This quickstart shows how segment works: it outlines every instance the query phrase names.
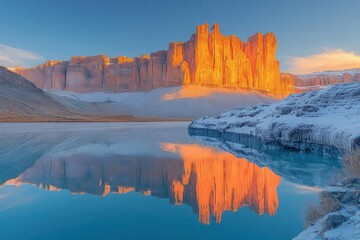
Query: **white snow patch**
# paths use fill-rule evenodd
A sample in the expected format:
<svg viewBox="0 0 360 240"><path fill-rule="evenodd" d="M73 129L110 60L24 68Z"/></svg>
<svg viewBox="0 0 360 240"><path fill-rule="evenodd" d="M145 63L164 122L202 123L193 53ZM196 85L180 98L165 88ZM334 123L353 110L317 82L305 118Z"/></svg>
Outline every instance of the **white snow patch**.
<svg viewBox="0 0 360 240"><path fill-rule="evenodd" d="M246 106L255 105L261 103L273 103L275 99L250 90L246 91L239 89L209 88L197 86L186 86L182 87L173 87L161 88L146 92L112 93L101 92L91 93L77 93L57 90L48 92L55 95L93 103L108 103L109 106L113 106L114 112L120 112L124 114L131 114L135 116L150 116L172 118L194 118L206 115L216 115L222 112L230 110L238 106Z"/></svg>
<svg viewBox="0 0 360 240"><path fill-rule="evenodd" d="M354 240L359 239L360 233L360 211L357 207L350 205L345 205L338 211L329 213L321 218L313 225L309 227L298 235L294 240L308 240L329 239L334 239L341 240L339 239ZM337 227L333 229L328 230L322 233L322 229L325 221L329 216L334 214L338 214L349 218L345 222Z"/></svg>
<svg viewBox="0 0 360 240"><path fill-rule="evenodd" d="M301 149L310 147L306 144L317 144L323 146L327 146L334 147L338 149L351 151L356 145L360 145L360 82L353 82L353 83L333 85L325 89L290 96L284 100L268 105L259 105L252 107L244 107L228 112L222 114L216 117L204 117L194 121L189 125L190 129L209 129L214 130L220 133L237 133L253 135L264 141L276 142L285 145Z"/></svg>

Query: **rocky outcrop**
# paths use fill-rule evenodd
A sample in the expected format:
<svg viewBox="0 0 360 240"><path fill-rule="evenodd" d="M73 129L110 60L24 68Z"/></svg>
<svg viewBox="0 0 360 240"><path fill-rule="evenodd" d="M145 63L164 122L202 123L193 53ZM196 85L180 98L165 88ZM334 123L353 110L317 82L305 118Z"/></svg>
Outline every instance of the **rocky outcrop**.
<svg viewBox="0 0 360 240"><path fill-rule="evenodd" d="M72 57L70 61L50 61L36 67L28 69L16 68L15 71L36 84L39 88L48 89L58 89L79 92L96 92L100 91L121 92L147 91L153 89L166 86L175 86L192 84L196 85L216 87L230 87L243 88L269 92L276 95L286 95L292 92L290 81L281 81L279 70L279 63L276 59L276 39L273 33L262 34L258 33L250 37L246 43L234 35L225 36L220 33L219 25L215 24L209 32L208 24L204 24L197 27L196 33L187 41L170 43L167 51L160 51L139 57L131 58L123 57L109 58L104 55L88 57Z"/></svg>

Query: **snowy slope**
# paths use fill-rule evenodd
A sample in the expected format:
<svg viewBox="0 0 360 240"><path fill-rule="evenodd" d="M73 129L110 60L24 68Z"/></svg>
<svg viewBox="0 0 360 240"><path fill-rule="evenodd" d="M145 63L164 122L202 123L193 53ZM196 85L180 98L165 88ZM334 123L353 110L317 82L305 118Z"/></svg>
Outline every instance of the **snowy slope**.
<svg viewBox="0 0 360 240"><path fill-rule="evenodd" d="M360 181L358 178L346 178L335 185L327 187L320 193L322 201L320 202L320 206L317 207L318 211L325 210L324 215L319 219L313 223L296 237L295 240L306 240L329 239L342 239L346 240L355 239L353 240L359 239L360 233L360 212L359 205L360 197L359 193ZM331 202L336 202L335 207L331 207L328 203ZM334 201L328 201L332 199Z"/></svg>
<svg viewBox="0 0 360 240"><path fill-rule="evenodd" d="M80 113L74 109L69 108L49 95L49 94L38 88L35 85L19 75L8 70L7 68L0 66L0 121L6 119L20 118L22 117L27 118L31 116L36 116L46 118L78 118Z"/></svg>
<svg viewBox="0 0 360 240"><path fill-rule="evenodd" d="M330 213L323 217L315 224L311 226L299 234L294 240L320 240L324 239L349 240L355 240L359 239L360 233L360 210L355 207L350 205L351 206L344 206L338 211ZM324 225L329 225L326 220L328 219L335 218L335 217L340 218L341 224L337 227L333 229L328 229L327 228L325 232L321 232Z"/></svg>
<svg viewBox="0 0 360 240"><path fill-rule="evenodd" d="M276 100L256 92L236 89L209 88L197 86L185 86L183 87L175 87L161 88L146 92L118 93L106 93L102 92L94 93L76 93L65 91L50 91L51 94L92 103L104 103L114 112L129 114L140 117L183 118L191 119L205 115L216 115L222 112L231 110L239 106L246 106L255 105L261 103L271 103Z"/></svg>
<svg viewBox="0 0 360 240"><path fill-rule="evenodd" d="M249 135L257 137L263 142L280 144L284 146L291 147L307 151L329 150L329 148L333 148L350 151L360 145L360 82L353 82L353 83L333 85L325 89L290 96L284 100L268 105L259 105L252 107L243 107L220 115L216 117L203 117L192 122L189 127L190 131L202 134L216 133L220 137L232 135L231 137L235 138L241 135Z"/></svg>

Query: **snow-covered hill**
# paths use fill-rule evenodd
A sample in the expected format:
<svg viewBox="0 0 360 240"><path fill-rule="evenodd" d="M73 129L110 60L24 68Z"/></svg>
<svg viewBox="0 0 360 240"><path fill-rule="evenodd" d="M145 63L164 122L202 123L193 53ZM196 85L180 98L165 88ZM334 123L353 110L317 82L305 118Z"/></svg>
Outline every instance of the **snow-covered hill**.
<svg viewBox="0 0 360 240"><path fill-rule="evenodd" d="M360 179L357 177L348 177L337 183L323 189L323 190L320 194L320 205L318 206L309 207L308 216L308 220L310 220L308 228L299 234L294 240L308 240L331 239L339 239L354 240L359 239L360 233L360 210L359 206L360 196L359 192L360 188Z"/></svg>
<svg viewBox="0 0 360 240"><path fill-rule="evenodd" d="M51 94L72 99L80 100L84 102L95 103L105 103L109 110L126 114L130 114L139 117L151 117L193 119L205 115L213 116L232 109L239 106L250 106L262 103L273 103L275 99L250 90L231 89L221 88L211 88L196 86L185 86L181 87L169 87L156 89L148 92L114 93L106 93L102 92L92 93L77 93L65 91L50 91Z"/></svg>
<svg viewBox="0 0 360 240"><path fill-rule="evenodd" d="M252 107L243 107L220 115L216 117L203 117L192 122L189 127L190 131L196 134L205 135L211 135L223 138L231 138L235 140L245 136L253 136L259 139L263 143L272 143L281 145L306 151L320 151L338 149L342 151L350 151L360 146L360 82L354 82L352 83L333 85L325 89L290 96L284 100L268 105L259 105Z"/></svg>

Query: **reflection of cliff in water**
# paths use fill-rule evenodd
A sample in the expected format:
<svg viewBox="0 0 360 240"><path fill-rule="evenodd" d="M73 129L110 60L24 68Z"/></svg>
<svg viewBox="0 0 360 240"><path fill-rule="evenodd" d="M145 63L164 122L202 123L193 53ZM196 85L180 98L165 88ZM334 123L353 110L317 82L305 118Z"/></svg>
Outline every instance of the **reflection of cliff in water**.
<svg viewBox="0 0 360 240"><path fill-rule="evenodd" d="M58 191L62 189L66 189L75 194L89 194L105 196L110 193L123 193L134 191L163 198L169 198L170 203L179 204L186 204L191 206L194 212L198 214L200 222L209 224L211 215L215 218L216 222L220 222L222 213L228 210L235 211L244 206L248 206L260 214L267 213L271 215L275 214L278 206L278 198L276 189L280 182L280 177L267 168L260 168L254 164L217 149L194 144L181 144L163 143L156 146L163 154L137 154L106 153L100 155L92 154L91 150L99 146L93 145L89 147L78 145L77 150L71 149L69 144L65 144L67 151L59 145L53 147L53 154L44 154L30 167L15 178L10 179L4 184L33 184L51 191Z"/></svg>
<svg viewBox="0 0 360 240"><path fill-rule="evenodd" d="M197 206L199 215L199 221L209 224L210 214L214 216L216 222L220 222L221 218L222 212L228 210L235 211L244 206L249 206L260 214L267 213L274 216L278 206L278 198L276 189L280 182L280 177L267 168L261 168L245 159L238 158L231 154L195 144L191 145L169 144L163 144L163 149L169 151L179 153L183 161L184 172L180 180L173 180L172 185L175 203L180 203L184 202L193 206Z"/></svg>
<svg viewBox="0 0 360 240"><path fill-rule="evenodd" d="M169 123L153 124L149 123L99 124L46 125L36 126L36 131L25 129L4 129L0 138L0 183L15 184L30 183L49 190L67 189L73 193L84 193L96 195L105 195L111 192L120 193L135 191L163 198L169 198L170 203L190 205L194 212L198 214L200 222L209 223L211 214L220 223L222 211L230 210L235 211L246 204L260 214L264 213L275 214L278 204L276 189L281 178L307 186L320 185L339 170L338 163L317 155L286 151L279 149L260 148L207 138L198 138L206 144L218 146L238 156L238 158L213 146L193 145L194 141L186 133L186 123Z"/></svg>
<svg viewBox="0 0 360 240"><path fill-rule="evenodd" d="M280 147L265 144L255 138L245 136L234 140L228 139L226 140L215 137L201 136L190 131L191 136L200 143L207 146L219 147L224 150L231 153L240 158L245 158L259 166L265 166L267 167L287 181L298 184L308 186L326 186L334 180L334 176L342 175L343 173L342 169L343 167L339 157L334 155L324 155L313 153L300 153L297 151L285 150Z"/></svg>

